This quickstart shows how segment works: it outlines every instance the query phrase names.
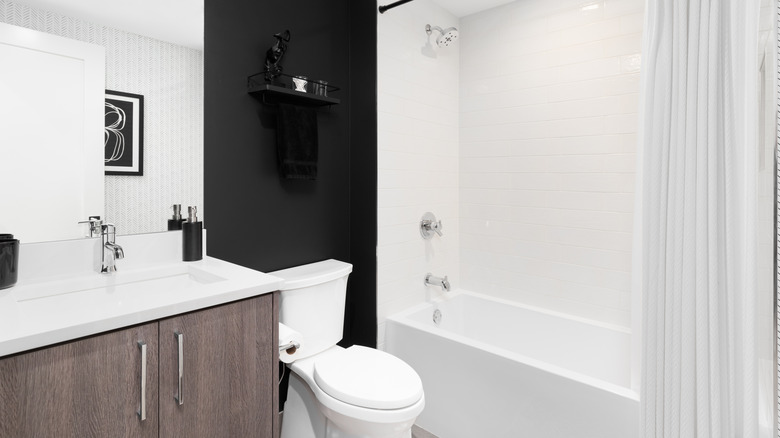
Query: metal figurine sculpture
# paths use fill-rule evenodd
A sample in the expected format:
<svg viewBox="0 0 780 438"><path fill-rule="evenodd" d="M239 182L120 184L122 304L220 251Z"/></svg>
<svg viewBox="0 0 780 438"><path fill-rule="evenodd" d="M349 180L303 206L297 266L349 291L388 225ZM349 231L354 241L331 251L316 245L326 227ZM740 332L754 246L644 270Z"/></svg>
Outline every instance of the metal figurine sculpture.
<svg viewBox="0 0 780 438"><path fill-rule="evenodd" d="M284 30L286 31L275 34L274 37L276 41L266 52L265 66L266 74L265 76L267 81L271 82L282 73L283 67L282 69L281 61L287 49L287 45L286 43L290 41L290 30Z"/></svg>

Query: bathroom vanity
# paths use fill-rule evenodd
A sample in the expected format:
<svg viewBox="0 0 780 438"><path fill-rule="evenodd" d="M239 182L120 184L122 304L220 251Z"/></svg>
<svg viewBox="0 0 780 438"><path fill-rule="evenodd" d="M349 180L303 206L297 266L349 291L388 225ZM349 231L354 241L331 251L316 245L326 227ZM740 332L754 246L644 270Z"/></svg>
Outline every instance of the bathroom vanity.
<svg viewBox="0 0 780 438"><path fill-rule="evenodd" d="M117 237L128 257L119 261L117 274L98 274L91 257L59 258L66 253L95 254L95 239L22 245L19 284L9 289L0 290L0 405L3 411L0 437L66 436L79 437L214 437L218 436L273 437L278 429L276 410L278 371L277 331L279 278L211 258L189 263L181 262L181 232ZM60 259L67 267L46 268L44 263Z"/></svg>

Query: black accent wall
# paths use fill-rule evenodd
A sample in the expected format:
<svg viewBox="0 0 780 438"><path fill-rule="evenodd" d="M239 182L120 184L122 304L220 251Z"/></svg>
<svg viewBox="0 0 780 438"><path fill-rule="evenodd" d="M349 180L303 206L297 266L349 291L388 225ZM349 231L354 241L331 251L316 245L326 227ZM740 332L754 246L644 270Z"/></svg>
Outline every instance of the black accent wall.
<svg viewBox="0 0 780 438"><path fill-rule="evenodd" d="M208 236L207 254L265 272L331 258L353 263L353 270L349 282L343 345L376 345L376 263L377 215L376 11L375 2L354 0L309 1L205 0L204 218ZM291 31L291 41L282 63L285 73L326 80L342 89L329 95L341 99L341 104L318 109L319 149L317 181L285 180L279 177L276 167L276 109L247 94L247 76L263 70L266 51L274 41L272 35L286 29Z"/></svg>

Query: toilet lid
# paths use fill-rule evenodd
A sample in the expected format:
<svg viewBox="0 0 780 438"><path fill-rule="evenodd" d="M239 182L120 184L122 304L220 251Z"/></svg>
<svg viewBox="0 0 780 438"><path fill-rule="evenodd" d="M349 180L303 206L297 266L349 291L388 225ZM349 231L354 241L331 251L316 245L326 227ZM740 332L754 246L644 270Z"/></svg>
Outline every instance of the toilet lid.
<svg viewBox="0 0 780 438"><path fill-rule="evenodd" d="M319 387L329 395L343 402L362 407L378 409L397 409L409 406L421 399L423 392L422 383L416 372L407 364L400 359L382 351L360 346L353 346L343 350L343 354L331 355L317 359L314 365L314 378Z"/></svg>

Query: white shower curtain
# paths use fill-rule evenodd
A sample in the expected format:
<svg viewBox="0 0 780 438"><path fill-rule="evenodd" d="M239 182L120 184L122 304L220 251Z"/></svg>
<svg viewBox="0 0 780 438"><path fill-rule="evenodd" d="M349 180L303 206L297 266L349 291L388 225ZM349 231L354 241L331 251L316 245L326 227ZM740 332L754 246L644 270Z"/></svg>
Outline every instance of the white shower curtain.
<svg viewBox="0 0 780 438"><path fill-rule="evenodd" d="M758 437L758 401L756 313L756 204L757 80L755 63L758 31L758 0L648 0L643 58L641 147L642 151L642 245L643 347L641 393L643 436L695 438Z"/></svg>

